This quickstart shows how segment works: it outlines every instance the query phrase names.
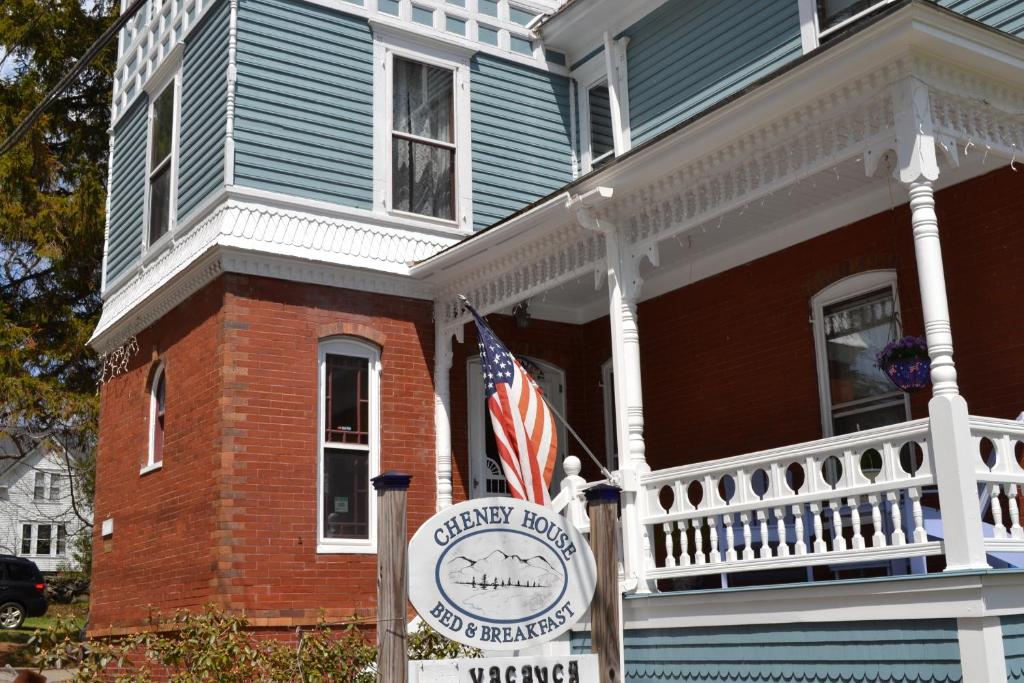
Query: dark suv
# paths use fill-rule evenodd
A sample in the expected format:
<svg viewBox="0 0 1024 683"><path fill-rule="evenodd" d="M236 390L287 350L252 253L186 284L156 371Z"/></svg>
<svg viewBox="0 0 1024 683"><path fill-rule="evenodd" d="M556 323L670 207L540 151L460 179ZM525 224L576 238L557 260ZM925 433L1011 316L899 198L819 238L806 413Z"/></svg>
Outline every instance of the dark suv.
<svg viewBox="0 0 1024 683"><path fill-rule="evenodd" d="M18 629L27 617L43 616L46 612L48 605L44 594L45 582L36 564L30 560L10 555L0 555L0 629Z"/></svg>

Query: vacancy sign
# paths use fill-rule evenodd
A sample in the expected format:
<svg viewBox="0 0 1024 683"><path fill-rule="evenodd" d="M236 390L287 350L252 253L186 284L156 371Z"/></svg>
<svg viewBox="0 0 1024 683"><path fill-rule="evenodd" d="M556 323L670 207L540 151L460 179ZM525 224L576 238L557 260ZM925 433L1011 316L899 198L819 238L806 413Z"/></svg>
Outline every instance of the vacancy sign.
<svg viewBox="0 0 1024 683"><path fill-rule="evenodd" d="M460 659L441 661L410 661L409 674L409 683L591 683L598 680L598 659L595 654L564 656L537 656L479 659Z"/></svg>
<svg viewBox="0 0 1024 683"><path fill-rule="evenodd" d="M584 537L562 516L545 507L508 497L471 500L448 508L432 517L416 532L409 544L409 597L420 616L437 631L458 643L487 650L520 650L552 639L568 630L588 609L595 589L596 573L594 557Z"/></svg>

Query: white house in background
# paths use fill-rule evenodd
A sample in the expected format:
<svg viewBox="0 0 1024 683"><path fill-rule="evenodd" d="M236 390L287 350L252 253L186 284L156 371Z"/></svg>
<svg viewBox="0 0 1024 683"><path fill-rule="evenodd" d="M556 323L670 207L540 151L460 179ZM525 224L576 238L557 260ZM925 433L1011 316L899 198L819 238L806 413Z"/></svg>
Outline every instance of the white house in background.
<svg viewBox="0 0 1024 683"><path fill-rule="evenodd" d="M81 533L88 533L86 526L76 514L72 504L71 478L61 455L38 449L19 459L10 442L0 442L0 453L7 458L0 466L0 553L20 556L33 560L42 572L54 572L73 565L73 540Z"/></svg>

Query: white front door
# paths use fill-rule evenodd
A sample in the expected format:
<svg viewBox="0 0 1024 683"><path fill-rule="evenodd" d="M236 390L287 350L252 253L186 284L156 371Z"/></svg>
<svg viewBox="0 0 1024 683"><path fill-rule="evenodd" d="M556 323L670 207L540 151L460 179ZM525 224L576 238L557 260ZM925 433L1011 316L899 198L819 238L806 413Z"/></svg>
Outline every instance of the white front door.
<svg viewBox="0 0 1024 683"><path fill-rule="evenodd" d="M470 468L470 497L508 496L507 484L502 471L489 416L486 407L479 357L469 358L467 369L468 387L469 462ZM551 406L561 414L565 415L565 392L564 371L544 361L521 358L544 393ZM552 478L551 493L556 495L563 475L562 464L567 444L565 426L556 418L558 446L557 458Z"/></svg>

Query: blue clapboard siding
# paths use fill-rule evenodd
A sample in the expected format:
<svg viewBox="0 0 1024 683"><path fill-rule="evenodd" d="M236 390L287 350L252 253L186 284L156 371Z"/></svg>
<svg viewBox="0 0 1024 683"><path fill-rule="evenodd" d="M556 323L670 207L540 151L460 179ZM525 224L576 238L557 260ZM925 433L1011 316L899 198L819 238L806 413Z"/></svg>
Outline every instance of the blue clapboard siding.
<svg viewBox="0 0 1024 683"><path fill-rule="evenodd" d="M183 60L181 101L177 215L180 220L191 212L203 200L223 184L227 88L229 4L226 0L220 0L206 15L202 23L188 39Z"/></svg>
<svg viewBox="0 0 1024 683"><path fill-rule="evenodd" d="M237 60L238 72L235 118L235 184L363 208L372 207L372 38L367 21L297 0L241 0L239 7Z"/></svg>
<svg viewBox="0 0 1024 683"><path fill-rule="evenodd" d="M972 19L986 24L992 27L1019 37L1024 37L1024 3L1019 0L938 0L939 5L957 12Z"/></svg>
<svg viewBox="0 0 1024 683"><path fill-rule="evenodd" d="M898 621L768 625L682 629L629 630L625 634L625 680L637 682L689 681L693 683L723 683L734 681L787 683L792 681L824 683L955 683L962 680L956 624L955 620ZM572 634L573 653L590 652L589 633Z"/></svg>
<svg viewBox="0 0 1024 683"><path fill-rule="evenodd" d="M794 0L670 0L624 32L631 38L627 50L631 134L633 144L641 142L694 115L743 88L801 54L798 3Z"/></svg>
<svg viewBox="0 0 1024 683"><path fill-rule="evenodd" d="M1024 615L1003 616L1001 621L1003 636L1004 653L1006 660L1008 682L1013 683L1024 683Z"/></svg>
<svg viewBox="0 0 1024 683"><path fill-rule="evenodd" d="M146 175L146 163L148 116L148 99L144 94L124 114L116 124L113 133L112 171L108 220L108 235L106 271L106 279L108 284L136 263L141 255Z"/></svg>
<svg viewBox="0 0 1024 683"><path fill-rule="evenodd" d="M474 225L478 229L494 223L570 181L572 176L569 89L568 78L532 69L480 53L471 59L471 123Z"/></svg>

